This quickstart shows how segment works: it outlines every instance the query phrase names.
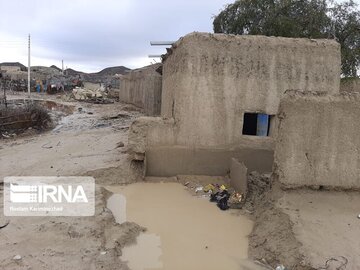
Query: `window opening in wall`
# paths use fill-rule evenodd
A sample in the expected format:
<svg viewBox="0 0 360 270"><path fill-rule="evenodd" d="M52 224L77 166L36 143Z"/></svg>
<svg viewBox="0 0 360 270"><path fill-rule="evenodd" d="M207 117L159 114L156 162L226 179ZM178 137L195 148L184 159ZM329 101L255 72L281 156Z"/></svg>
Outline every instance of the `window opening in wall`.
<svg viewBox="0 0 360 270"><path fill-rule="evenodd" d="M259 136L269 136L270 134L271 125L273 116L272 115L257 113L244 113L243 126L242 134L244 135Z"/></svg>

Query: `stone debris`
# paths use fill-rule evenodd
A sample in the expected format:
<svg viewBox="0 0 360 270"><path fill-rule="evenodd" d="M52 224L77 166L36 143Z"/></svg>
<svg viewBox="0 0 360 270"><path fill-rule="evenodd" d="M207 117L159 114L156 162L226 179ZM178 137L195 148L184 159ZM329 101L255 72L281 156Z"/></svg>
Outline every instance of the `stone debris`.
<svg viewBox="0 0 360 270"><path fill-rule="evenodd" d="M95 90L88 89L76 87L77 88L73 89L73 95L74 99L79 100L84 100L96 98L101 98L106 97L106 95L105 91L100 88Z"/></svg>
<svg viewBox="0 0 360 270"><path fill-rule="evenodd" d="M83 101L98 104L107 104L114 103L114 100L109 98L108 97L107 93L103 87L95 88L91 89L89 88L85 88L75 87L69 97L78 101Z"/></svg>

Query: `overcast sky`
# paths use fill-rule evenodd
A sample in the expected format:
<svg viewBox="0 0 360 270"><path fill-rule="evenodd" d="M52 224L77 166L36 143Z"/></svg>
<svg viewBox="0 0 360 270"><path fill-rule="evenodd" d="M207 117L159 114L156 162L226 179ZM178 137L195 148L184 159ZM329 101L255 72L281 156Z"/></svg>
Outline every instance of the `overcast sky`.
<svg viewBox="0 0 360 270"><path fill-rule="evenodd" d="M122 65L131 68L135 68L150 64L149 54L161 54L165 52L165 47L151 47L149 43L152 40L176 40L182 36L193 31L212 32L212 17L217 14L226 4L234 2L234 0L183 0L179 1L165 0L9 0L0 0L0 61L20 62L27 65L27 35L31 33L32 49L31 64L49 66L54 64L60 67L62 58L67 67L89 72L98 71L106 67ZM360 4L360 0L354 1Z"/></svg>
<svg viewBox="0 0 360 270"><path fill-rule="evenodd" d="M61 68L61 60L64 60L65 66L88 72L100 70L105 67L122 65L132 68L140 67L151 63L148 54L160 54L165 52L164 47L150 47L149 40L176 40L180 37L192 31L212 32L212 17L222 9L225 4L233 2L232 0L184 0L180 1L162 0L40 0L0 0L0 62L18 61L27 66L27 34L31 34L32 51L31 56L31 65L42 65L49 66L54 64Z"/></svg>

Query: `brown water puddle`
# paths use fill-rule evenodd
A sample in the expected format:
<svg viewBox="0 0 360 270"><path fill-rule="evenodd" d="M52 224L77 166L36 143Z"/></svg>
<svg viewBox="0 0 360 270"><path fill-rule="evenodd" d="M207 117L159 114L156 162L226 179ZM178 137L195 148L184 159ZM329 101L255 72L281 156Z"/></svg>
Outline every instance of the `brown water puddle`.
<svg viewBox="0 0 360 270"><path fill-rule="evenodd" d="M51 111L60 111L64 113L66 115L72 114L74 112L75 108L75 106L62 104L52 101L46 100L48 101L40 100L35 100L35 102L37 102L43 106L44 107Z"/></svg>
<svg viewBox="0 0 360 270"><path fill-rule="evenodd" d="M138 183L126 186L112 187L107 188L116 194L109 199L108 206L113 212L118 222L133 221L147 228L147 232L138 237L137 244L123 249L122 261L127 261L131 270L159 269L189 269L204 269L209 270L214 269L250 269L244 266L247 257L248 245L248 235L251 231L253 224L247 217L238 214L237 210L222 211L217 208L215 204L211 203L206 199L192 196L182 185L175 183Z"/></svg>

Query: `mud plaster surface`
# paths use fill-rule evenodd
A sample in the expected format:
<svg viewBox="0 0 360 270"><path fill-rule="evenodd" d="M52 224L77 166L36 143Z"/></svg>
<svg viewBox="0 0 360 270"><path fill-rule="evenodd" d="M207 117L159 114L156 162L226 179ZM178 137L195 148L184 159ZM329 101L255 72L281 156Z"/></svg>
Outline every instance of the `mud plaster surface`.
<svg viewBox="0 0 360 270"><path fill-rule="evenodd" d="M358 220L360 198L358 192L345 192L310 190L292 190L282 191L279 184L275 182L271 190L267 189L264 194L256 187L250 187L250 191L255 189L255 194L250 202L245 205L245 209L253 210L254 227L249 239L249 257L254 260L261 260L274 267L281 264L291 269L360 269L359 257L360 247L358 238L360 234L358 225L360 221ZM258 182L260 175L255 175L252 180Z"/></svg>
<svg viewBox="0 0 360 270"><path fill-rule="evenodd" d="M360 269L360 244L359 240L360 232L360 219L357 218L360 212L360 197L358 192L312 191L304 190L302 191L291 191L287 192L277 201L276 205L285 213L289 216L293 226L293 230L297 241L301 243L300 251L304 255L306 263L317 269L325 266L326 261L333 258L339 261L331 261L329 269L336 269L341 261L347 262L346 269Z"/></svg>

